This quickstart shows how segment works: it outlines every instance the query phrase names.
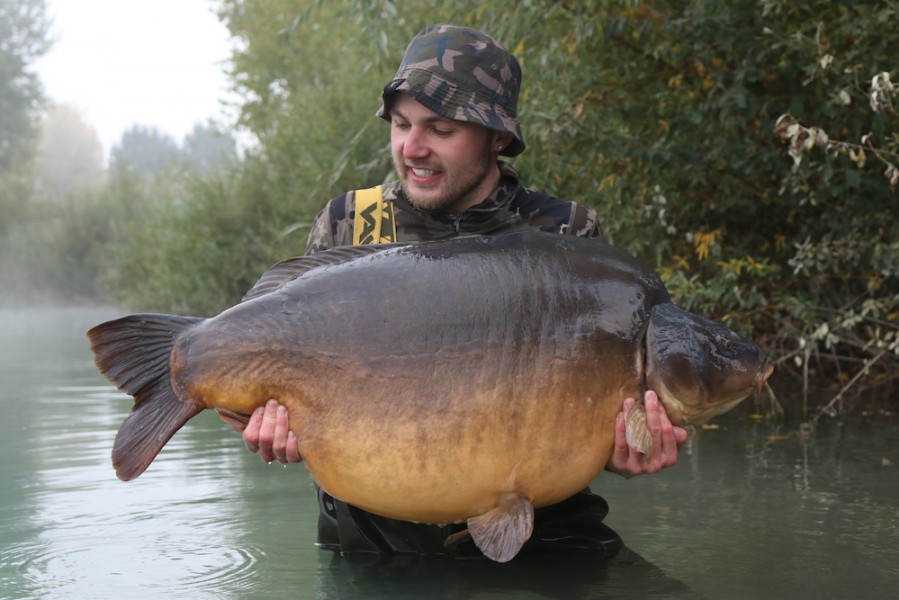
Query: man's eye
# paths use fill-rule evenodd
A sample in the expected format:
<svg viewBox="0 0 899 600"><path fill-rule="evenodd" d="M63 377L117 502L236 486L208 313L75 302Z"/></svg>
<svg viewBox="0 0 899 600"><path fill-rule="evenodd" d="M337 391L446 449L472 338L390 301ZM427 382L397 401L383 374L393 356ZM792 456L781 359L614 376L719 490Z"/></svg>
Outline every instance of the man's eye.
<svg viewBox="0 0 899 600"><path fill-rule="evenodd" d="M452 130L436 128L434 128L434 130L435 134L441 137L445 137L450 135L452 134Z"/></svg>

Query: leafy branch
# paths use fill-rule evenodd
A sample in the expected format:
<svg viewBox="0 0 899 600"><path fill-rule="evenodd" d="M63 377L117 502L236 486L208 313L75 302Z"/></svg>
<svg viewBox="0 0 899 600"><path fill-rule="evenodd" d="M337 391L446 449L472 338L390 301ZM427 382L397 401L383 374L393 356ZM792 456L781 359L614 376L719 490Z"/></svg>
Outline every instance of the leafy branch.
<svg viewBox="0 0 899 600"><path fill-rule="evenodd" d="M774 126L774 134L789 145L789 154L793 158L795 167L800 164L804 153L816 147L846 155L860 168L864 167L869 153L885 166L884 174L894 190L899 184L899 153L876 147L872 142L873 134L869 133L862 136L860 144L831 138L821 127L805 127L790 112L780 115ZM881 72L872 78L869 100L872 110L876 113L897 115L893 102L893 96L899 95L899 89L891 82L889 73Z"/></svg>

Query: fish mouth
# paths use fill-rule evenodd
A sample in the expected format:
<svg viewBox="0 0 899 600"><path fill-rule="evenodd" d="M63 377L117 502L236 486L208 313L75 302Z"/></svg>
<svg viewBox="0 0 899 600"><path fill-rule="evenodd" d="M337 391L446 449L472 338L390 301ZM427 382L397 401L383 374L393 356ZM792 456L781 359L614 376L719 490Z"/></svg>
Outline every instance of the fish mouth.
<svg viewBox="0 0 899 600"><path fill-rule="evenodd" d="M739 404L753 392L753 388L756 393L757 401L761 404L764 385L775 369L768 360L759 371L752 386L736 392L729 397L717 400L714 404L699 405L692 407L684 403L679 403L680 413L683 423L674 423L678 425L685 423L689 425L700 425L713 417L727 412Z"/></svg>
<svg viewBox="0 0 899 600"><path fill-rule="evenodd" d="M681 426L688 425L698 426L704 423L716 416L729 411L742 402L745 398L751 394L751 390L747 390L725 400L717 401L713 404L709 404L693 407L695 410L684 411L682 423L675 423Z"/></svg>
<svg viewBox="0 0 899 600"><path fill-rule="evenodd" d="M774 365L770 361L766 361L765 365L759 374L759 381L758 383L761 387L767 380L773 373L774 369Z"/></svg>
<svg viewBox="0 0 899 600"><path fill-rule="evenodd" d="M774 371L774 365L769 361L766 362L763 368L759 373L756 384L757 390L757 400L761 405L763 389L767 381Z"/></svg>
<svg viewBox="0 0 899 600"><path fill-rule="evenodd" d="M759 371L751 385L736 391L727 396L716 397L713 402L706 401L698 403L687 402L679 398L679 393L667 385L661 378L649 377L645 379L646 388L654 390L663 405L672 424L678 426L701 425L713 417L725 413L741 403L744 399L755 391L759 402L761 401L764 385L775 369L772 364L766 361L765 365Z"/></svg>

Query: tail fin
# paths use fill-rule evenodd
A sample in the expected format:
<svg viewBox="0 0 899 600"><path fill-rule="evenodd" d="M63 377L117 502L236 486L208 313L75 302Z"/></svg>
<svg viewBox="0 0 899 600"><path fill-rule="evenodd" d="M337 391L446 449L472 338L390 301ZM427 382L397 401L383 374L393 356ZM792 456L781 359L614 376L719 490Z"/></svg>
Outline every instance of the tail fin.
<svg viewBox="0 0 899 600"><path fill-rule="evenodd" d="M119 428L113 447L112 460L117 476L124 481L134 479L144 471L175 432L192 417L202 411L203 406L178 397L172 388L170 374L170 356L175 342L181 333L204 319L156 314L137 314L104 323L90 329L87 333L98 369L120 389L134 397L135 401L132 411Z"/></svg>

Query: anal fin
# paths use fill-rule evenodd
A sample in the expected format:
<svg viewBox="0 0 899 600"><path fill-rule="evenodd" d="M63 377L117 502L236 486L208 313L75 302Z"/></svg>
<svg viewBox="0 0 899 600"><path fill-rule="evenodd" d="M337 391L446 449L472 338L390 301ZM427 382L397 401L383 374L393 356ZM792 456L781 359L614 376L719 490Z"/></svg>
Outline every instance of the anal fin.
<svg viewBox="0 0 899 600"><path fill-rule="evenodd" d="M518 494L510 493L502 496L496 507L486 513L467 519L468 531L477 546L486 557L501 563L507 562L514 558L532 534L534 522L534 510L530 500Z"/></svg>

